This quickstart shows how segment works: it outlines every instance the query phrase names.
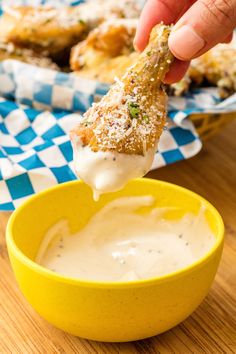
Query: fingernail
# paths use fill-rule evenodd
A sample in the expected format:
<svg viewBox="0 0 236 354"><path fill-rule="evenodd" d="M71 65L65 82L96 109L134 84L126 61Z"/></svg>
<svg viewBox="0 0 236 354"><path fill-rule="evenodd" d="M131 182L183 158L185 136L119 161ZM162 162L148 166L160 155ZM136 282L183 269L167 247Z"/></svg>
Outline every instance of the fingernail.
<svg viewBox="0 0 236 354"><path fill-rule="evenodd" d="M136 41L136 37L135 37L133 42L133 46L136 52L141 52L137 45Z"/></svg>
<svg viewBox="0 0 236 354"><path fill-rule="evenodd" d="M136 52L137 51L138 53L138 48L135 41L134 39L133 46Z"/></svg>
<svg viewBox="0 0 236 354"><path fill-rule="evenodd" d="M173 30L169 38L169 45L170 49L174 55L178 58L182 60L190 60L195 55L204 47L206 43L204 39L197 34L193 28L187 25L184 25L179 28L175 30Z"/></svg>

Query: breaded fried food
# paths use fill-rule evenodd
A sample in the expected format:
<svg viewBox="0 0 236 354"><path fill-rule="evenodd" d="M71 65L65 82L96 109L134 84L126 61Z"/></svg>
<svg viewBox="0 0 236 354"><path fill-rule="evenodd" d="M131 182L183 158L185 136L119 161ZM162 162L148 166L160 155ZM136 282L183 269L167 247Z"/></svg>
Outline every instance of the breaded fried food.
<svg viewBox="0 0 236 354"><path fill-rule="evenodd" d="M186 74L183 79L178 82L174 84L170 85L168 93L179 96L189 91L190 87L195 86L199 87L204 82L211 86L217 86L219 89L219 93L222 98L225 98L232 94L236 91L236 43L235 38L232 42L228 44L219 44L201 56L193 60L192 61L188 70Z"/></svg>
<svg viewBox="0 0 236 354"><path fill-rule="evenodd" d="M84 68L78 71L75 71L75 74L78 76L91 79L96 80L103 83L112 84L115 82L115 78L121 78L129 67L133 65L136 60L137 60L138 54L137 52L134 52L129 55L122 55L112 58L108 59L101 63L93 67L89 68Z"/></svg>
<svg viewBox="0 0 236 354"><path fill-rule="evenodd" d="M166 116L166 95L162 87L162 81L172 61L172 55L168 48L168 38L170 31L170 26L158 25L153 28L148 46L139 56L136 62L121 79L117 81L99 103L96 103L85 113L81 122L71 133L72 140L79 138L82 144L90 147L92 151L115 151L120 153L129 154L145 155L148 150L155 147L162 132Z"/></svg>
<svg viewBox="0 0 236 354"><path fill-rule="evenodd" d="M134 52L132 44L135 33L135 29L137 24L137 20L114 20L105 22L90 33L86 40L80 43L72 49L71 56L71 68L79 76L110 84L114 83L115 77L121 78L125 72L136 60L138 54ZM200 86L204 83L219 87L219 91L222 98L224 98L236 91L236 64L235 59L236 49L235 40L228 44L220 44L200 57L192 60L189 68L183 79L176 83L167 86L167 91L169 95L180 96L188 92L191 88Z"/></svg>
<svg viewBox="0 0 236 354"><path fill-rule="evenodd" d="M190 64L190 65L186 73L182 79L178 82L171 84L167 86L167 91L168 95L179 96L181 96L188 92L192 86L196 87L200 86L204 79L204 76L197 64L195 58Z"/></svg>
<svg viewBox="0 0 236 354"><path fill-rule="evenodd" d="M203 55L195 60L196 65L198 69L211 85L218 86L219 88L221 97L224 98L230 95L236 91L236 44L235 39L229 44L219 44Z"/></svg>
<svg viewBox="0 0 236 354"><path fill-rule="evenodd" d="M171 63L173 58L168 48L168 38L170 31L170 26L158 25L152 30L149 44L143 53L139 55L133 66L129 68L124 76L115 83L99 103L95 103L84 115L80 123L71 133L71 138L73 149L75 170L79 177L92 187L94 194L94 199L97 200L100 194L120 190L132 178L142 177L150 170L155 154L158 141L164 127L166 116L166 95L162 87L162 81Z"/></svg>
<svg viewBox="0 0 236 354"><path fill-rule="evenodd" d="M89 33L88 37L77 45L72 48L70 62L71 68L73 71L93 69L98 67L100 64L104 64L112 58L123 55L126 56L134 51L133 45L133 41L137 25L137 19L118 19L112 21L110 20L103 23L99 26Z"/></svg>
<svg viewBox="0 0 236 354"><path fill-rule="evenodd" d="M40 67L45 68L56 70L60 70L58 66L49 58L42 55L38 55L38 54L29 49L21 48L17 47L11 43L0 43L0 61L11 59L17 60L33 65Z"/></svg>
<svg viewBox="0 0 236 354"><path fill-rule="evenodd" d="M3 30L1 36L5 38L5 41L14 43L15 45L30 48L38 52L46 52L49 54L54 55L66 48L70 47L81 39L84 33L88 30L86 22L82 19L78 7L48 8L42 7L21 7L7 8L0 20L0 25Z"/></svg>
<svg viewBox="0 0 236 354"><path fill-rule="evenodd" d="M0 36L6 38L6 41L41 52L46 50L51 56L62 51L67 48L70 48L84 38L89 31L107 18L131 17L139 13L138 7L134 0L122 0L117 4L115 0L100 0L92 1L92 0L74 7L62 6L56 8L43 6L35 7L5 7L3 16L1 18L0 23L2 32Z"/></svg>
<svg viewBox="0 0 236 354"><path fill-rule="evenodd" d="M137 19L116 19L118 20L106 21L89 33L88 38L72 48L70 59L70 65L72 70L75 71L76 75L86 78L93 79L105 83L111 84L115 82L115 77L120 78L122 77L128 68L136 62L138 55L134 50L133 43L137 25ZM168 86L168 93L177 96L183 95L185 93L189 90L191 84L199 85L203 80L204 76L198 68L196 63L193 60L184 78L177 83L172 84Z"/></svg>

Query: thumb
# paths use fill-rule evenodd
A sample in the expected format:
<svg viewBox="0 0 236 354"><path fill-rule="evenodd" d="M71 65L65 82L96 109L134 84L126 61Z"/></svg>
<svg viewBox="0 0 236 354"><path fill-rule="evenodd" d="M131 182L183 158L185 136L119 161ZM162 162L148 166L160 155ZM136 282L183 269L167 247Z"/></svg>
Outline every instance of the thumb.
<svg viewBox="0 0 236 354"><path fill-rule="evenodd" d="M198 56L204 53L218 43L224 41L226 37L230 35L236 25L236 0L197 0L175 25L169 39L169 46L171 51L178 59L186 61Z"/></svg>

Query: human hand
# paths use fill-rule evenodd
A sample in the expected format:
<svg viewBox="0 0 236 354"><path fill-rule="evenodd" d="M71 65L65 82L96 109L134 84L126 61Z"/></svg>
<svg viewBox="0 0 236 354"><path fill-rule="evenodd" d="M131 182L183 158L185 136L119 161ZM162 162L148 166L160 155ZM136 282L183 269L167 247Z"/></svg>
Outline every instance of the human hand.
<svg viewBox="0 0 236 354"><path fill-rule="evenodd" d="M141 15L134 42L135 47L142 52L147 44L150 32L154 25L162 21L166 24L174 23L175 25L169 39L169 47L176 59L165 79L166 84L179 81L185 73L189 65L190 60L201 55L220 42L230 42L232 39L232 32L236 26L236 0L148 0L145 5Z"/></svg>

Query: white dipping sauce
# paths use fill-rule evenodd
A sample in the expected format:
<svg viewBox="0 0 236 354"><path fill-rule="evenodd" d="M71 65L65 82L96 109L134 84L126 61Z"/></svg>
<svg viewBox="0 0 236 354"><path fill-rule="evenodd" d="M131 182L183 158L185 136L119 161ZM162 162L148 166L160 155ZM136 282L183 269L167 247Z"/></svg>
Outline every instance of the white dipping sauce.
<svg viewBox="0 0 236 354"><path fill-rule="evenodd" d="M178 220L166 220L163 215L171 208L162 208L156 209L150 208L156 200L151 196L142 196L138 197L126 197L115 200L109 203L90 219L86 226L76 234L71 236L67 221L63 220L50 228L42 242L36 261L41 265L51 270L67 276L86 280L111 281L129 281L160 276L176 271L200 259L211 249L215 242L215 238L209 227L204 215L204 209L200 211L199 215L187 214ZM149 207L142 213L138 212L139 207Z"/></svg>
<svg viewBox="0 0 236 354"><path fill-rule="evenodd" d="M104 193L117 191L123 188L129 180L143 176L150 170L154 157L156 149L149 149L145 155L126 154L108 151L106 152L98 151L100 152L93 152L89 146L83 146L79 139L73 137L72 141L73 145L73 156L75 172L82 180L92 188L94 196L94 200L98 200L100 195Z"/></svg>

